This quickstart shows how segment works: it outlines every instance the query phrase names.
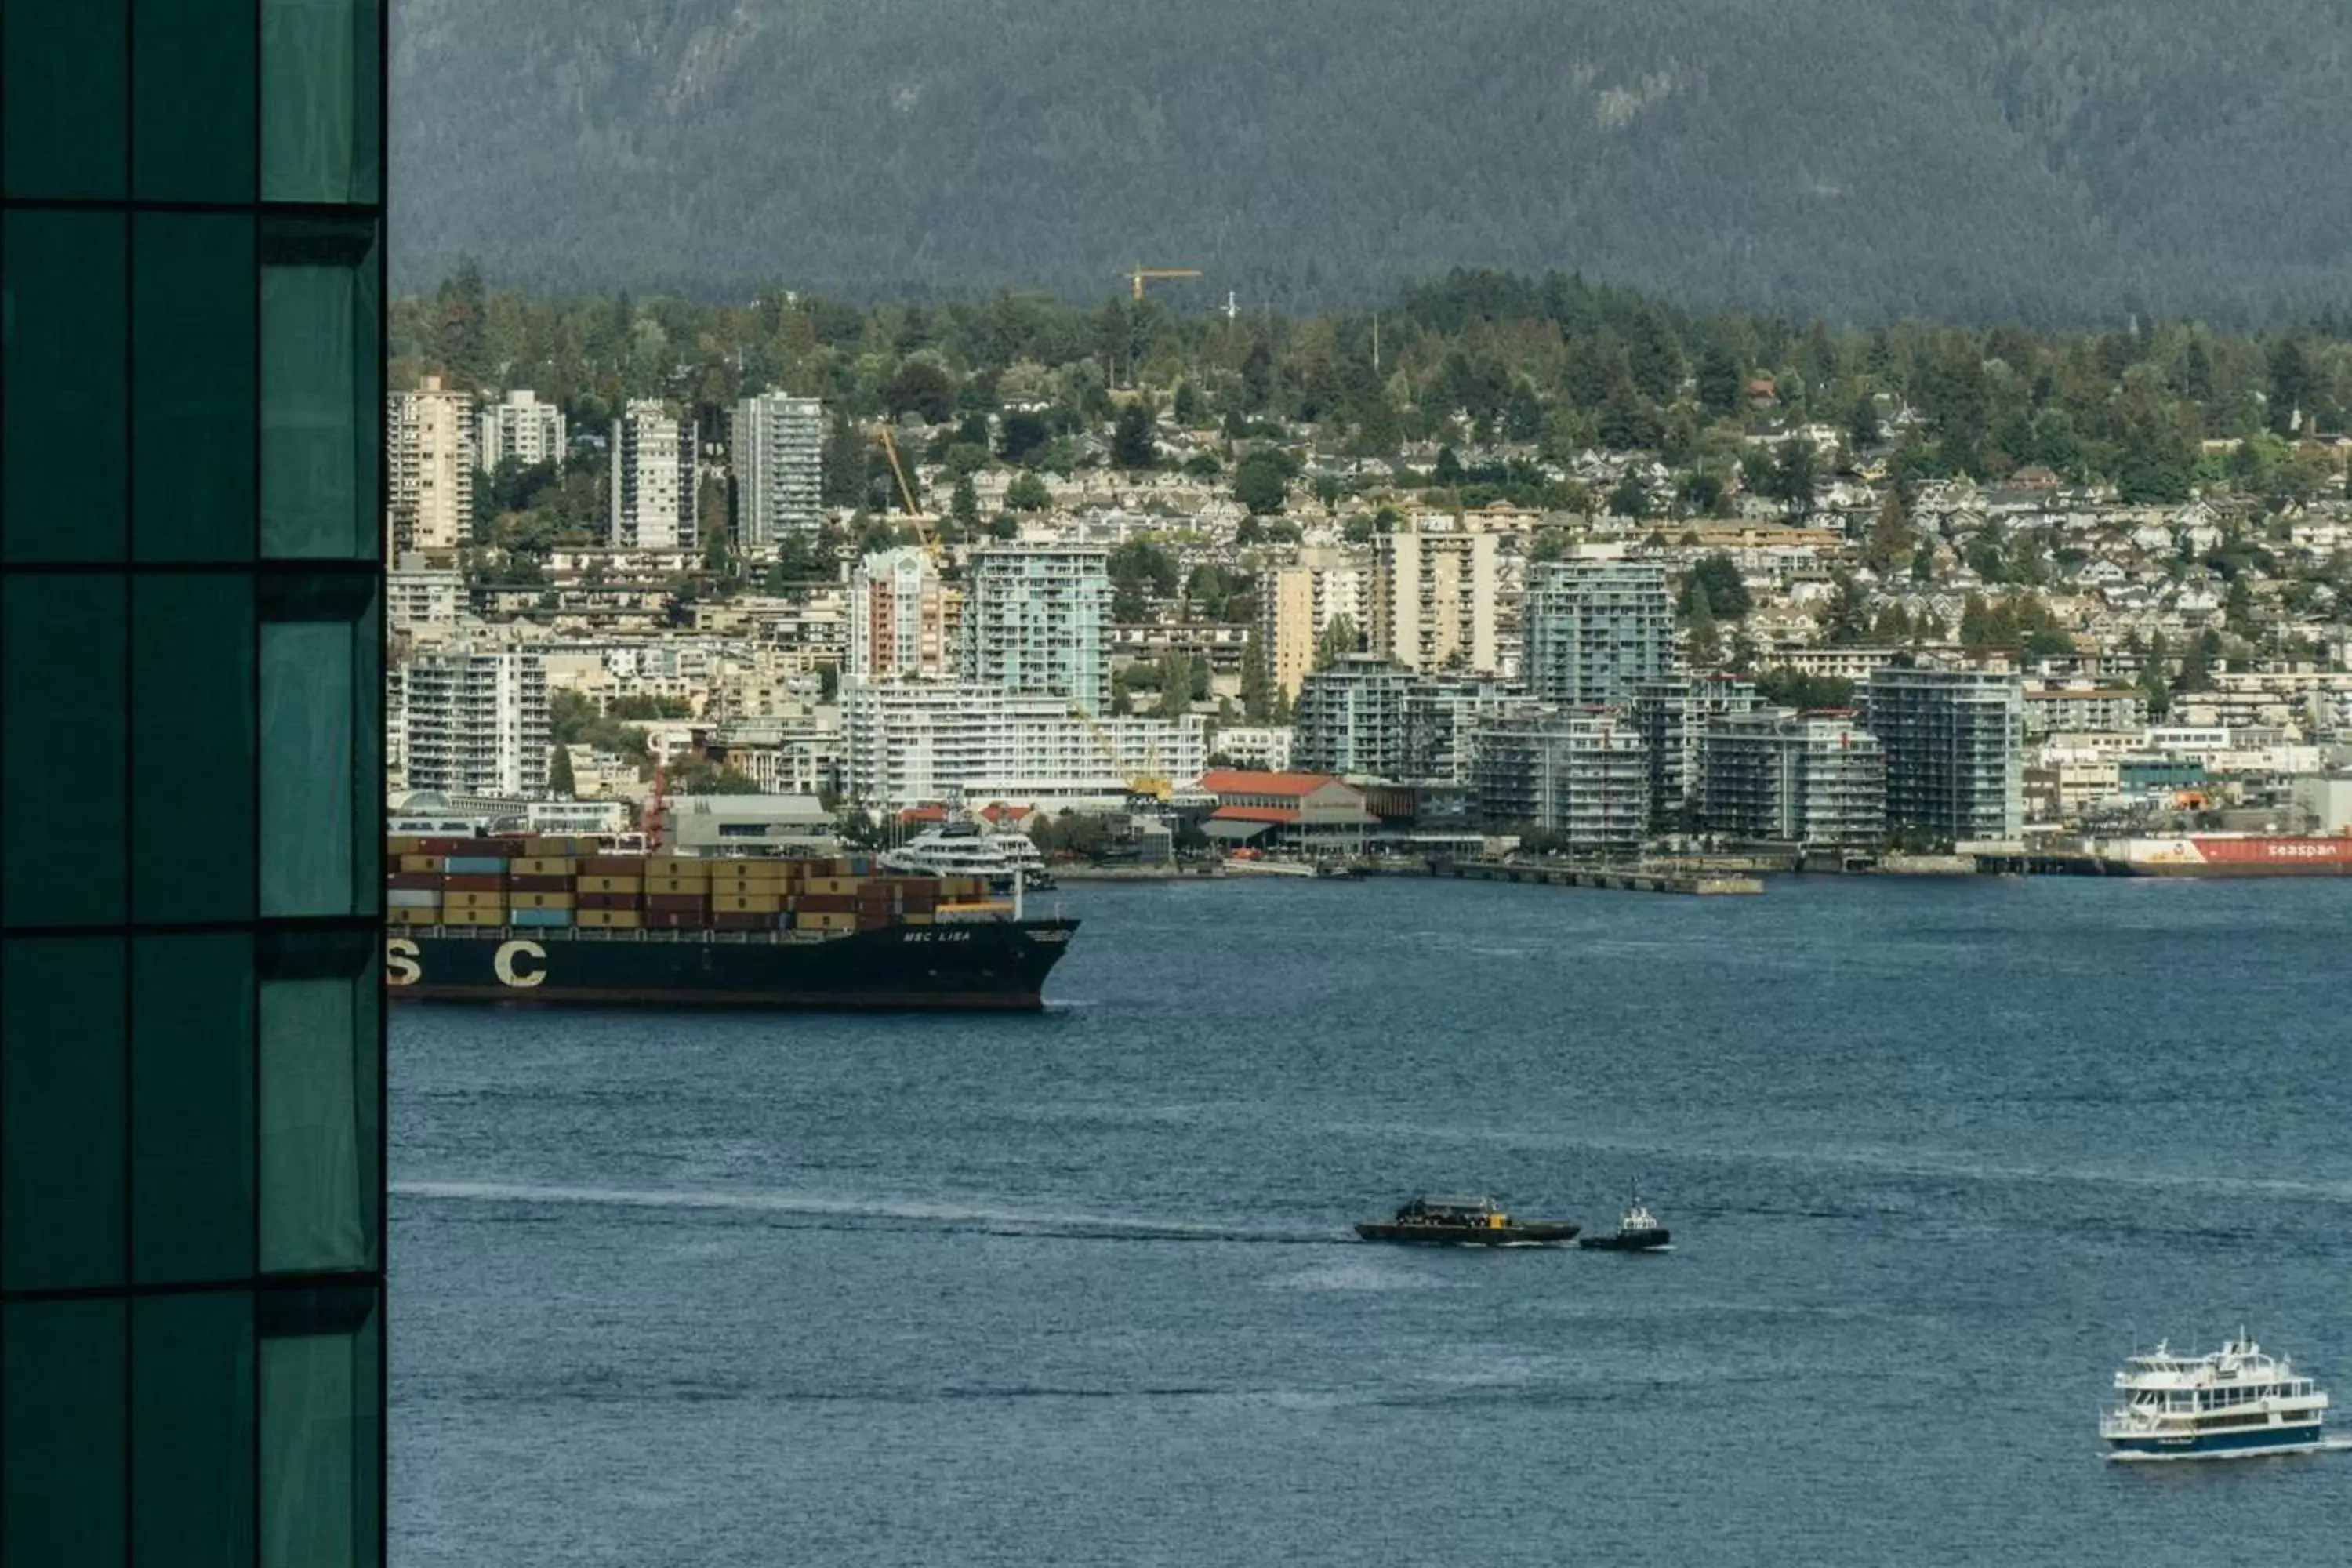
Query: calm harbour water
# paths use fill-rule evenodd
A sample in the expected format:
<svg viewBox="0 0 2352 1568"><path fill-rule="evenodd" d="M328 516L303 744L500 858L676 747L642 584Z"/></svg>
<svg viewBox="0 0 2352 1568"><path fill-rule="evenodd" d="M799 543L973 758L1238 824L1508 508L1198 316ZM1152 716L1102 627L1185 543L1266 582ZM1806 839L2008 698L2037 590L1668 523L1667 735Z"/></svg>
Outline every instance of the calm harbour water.
<svg viewBox="0 0 2352 1568"><path fill-rule="evenodd" d="M2352 1089L2343 995L2352 884L1811 880L1727 900L1417 882L1084 888L1059 896L1086 923L1039 1018L939 1018L399 1009L394 1026L394 1562L396 1566L741 1564L2104 1564L2340 1563L2352 1552L2352 1454L2216 1465L2105 1466L2096 1456L2095 1414L2134 1338L2207 1347L2241 1321L2352 1401ZM1672 1256L1391 1249L1354 1242L1347 1225L1420 1187L1468 1185L1604 1228L1636 1175L1680 1244Z"/></svg>

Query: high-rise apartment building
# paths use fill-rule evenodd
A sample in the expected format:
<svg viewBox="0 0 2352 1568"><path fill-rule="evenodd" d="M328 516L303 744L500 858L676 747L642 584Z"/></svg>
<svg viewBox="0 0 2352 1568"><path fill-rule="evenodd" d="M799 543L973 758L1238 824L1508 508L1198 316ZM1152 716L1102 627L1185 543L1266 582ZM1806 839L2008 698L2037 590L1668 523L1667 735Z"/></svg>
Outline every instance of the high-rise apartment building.
<svg viewBox="0 0 2352 1568"><path fill-rule="evenodd" d="M731 460L736 499L736 542L748 548L772 547L793 534L814 532L823 519L822 458L824 437L824 405L818 399L769 393L744 398L735 408L730 426Z"/></svg>
<svg viewBox="0 0 2352 1568"><path fill-rule="evenodd" d="M1496 536L1450 518L1421 514L1376 540L1369 649L1411 670L1491 674L1498 671L1497 616L1499 584Z"/></svg>
<svg viewBox="0 0 2352 1568"><path fill-rule="evenodd" d="M1854 847L1875 844L1885 834L1885 765L1879 742L1849 713L1801 714L1785 709L1714 716L1704 726L1696 816L1707 830L1740 839L1808 846Z"/></svg>
<svg viewBox="0 0 2352 1568"><path fill-rule="evenodd" d="M1268 677L1273 686L1295 701L1306 677L1314 668L1318 646L1326 632L1342 621L1359 639L1368 632L1370 621L1370 570L1364 559L1336 548L1302 548L1296 562L1262 573L1261 636Z"/></svg>
<svg viewBox="0 0 2352 1568"><path fill-rule="evenodd" d="M509 649L475 649L460 645L419 654L404 665L398 713L394 714L409 787L448 795L533 799L547 793L552 739L544 659L538 654Z"/></svg>
<svg viewBox="0 0 2352 1568"><path fill-rule="evenodd" d="M1749 712L1759 704L1754 684L1729 673L1710 671L1640 680L1634 683L1630 707L1631 718L1643 736L1650 771L1652 808L1658 825L1666 826L1696 805L1702 741L1709 721L1718 716Z"/></svg>
<svg viewBox="0 0 2352 1568"><path fill-rule="evenodd" d="M2014 843L2022 836L2024 698L2021 678L2011 671L1888 668L1874 672L1867 685L1864 720L1885 752L1887 826L1946 843Z"/></svg>
<svg viewBox="0 0 2352 1568"><path fill-rule="evenodd" d="M1664 566L1653 562L1595 559L1545 562L1530 567L1524 607L1524 664L1527 685L1540 701L1569 707L1622 706L1633 701L1637 683L1675 673L1674 611Z"/></svg>
<svg viewBox="0 0 2352 1568"><path fill-rule="evenodd" d="M680 420L657 400L632 400L614 423L610 456L608 542L615 548L693 549L697 543L697 457L693 423Z"/></svg>
<svg viewBox="0 0 2352 1568"><path fill-rule="evenodd" d="M1648 827L1648 770L1641 738L1635 728L1608 711L1496 713L1479 717L1471 725L1469 775L1474 811L1481 822L1495 831L1531 828L1553 834L1569 848L1599 852L1637 848Z"/></svg>
<svg viewBox="0 0 2352 1568"><path fill-rule="evenodd" d="M0 163L0 1560L14 1568L362 1568L383 1558L383 1049L380 1017L383 439L383 8L7 0Z"/></svg>
<svg viewBox="0 0 2352 1568"><path fill-rule="evenodd" d="M1394 779L1403 778L1406 766L1406 704L1417 678L1377 655L1356 654L1307 675L1300 689L1293 725L1292 763L1304 772Z"/></svg>
<svg viewBox="0 0 2352 1568"><path fill-rule="evenodd" d="M540 401L530 389L509 390L500 402L485 405L478 415L476 457L484 474L494 474L502 463L510 461L523 468L562 462L567 454L567 426L561 408Z"/></svg>
<svg viewBox="0 0 2352 1568"><path fill-rule="evenodd" d="M965 680L1005 690L1060 697L1093 715L1108 713L1110 689L1107 631L1111 595L1106 550L1098 546L993 546L974 551L969 561L961 628L961 670Z"/></svg>
<svg viewBox="0 0 2352 1568"><path fill-rule="evenodd" d="M842 672L845 678L862 680L940 679L951 674L948 635L951 594L941 583L935 563L926 552L909 546L866 555L853 574L848 599L848 658Z"/></svg>
<svg viewBox="0 0 2352 1568"><path fill-rule="evenodd" d="M443 387L439 377L426 376L416 390L393 394L388 400L386 442L389 485L388 561L411 552L452 552L473 542L475 461L473 395Z"/></svg>
<svg viewBox="0 0 2352 1568"><path fill-rule="evenodd" d="M1051 805L1125 801L1132 780L1148 777L1183 783L1197 778L1206 768L1205 721L1198 714L1171 719L1129 717L1087 718L1073 713L1066 699L962 684L853 682L843 687L844 785L849 795L880 810L960 800L974 806L995 801Z"/></svg>

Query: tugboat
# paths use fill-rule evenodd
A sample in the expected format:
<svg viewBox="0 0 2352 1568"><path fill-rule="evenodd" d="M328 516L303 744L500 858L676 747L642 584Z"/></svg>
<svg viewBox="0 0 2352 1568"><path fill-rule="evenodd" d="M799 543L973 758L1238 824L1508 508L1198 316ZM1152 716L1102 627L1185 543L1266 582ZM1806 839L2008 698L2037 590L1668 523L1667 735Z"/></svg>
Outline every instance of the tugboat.
<svg viewBox="0 0 2352 1568"><path fill-rule="evenodd" d="M1580 1229L1570 1222L1516 1220L1488 1195L1423 1194L1407 1201L1389 1221L1365 1221L1354 1226L1363 1239L1412 1244L1508 1247L1556 1246L1570 1242Z"/></svg>
<svg viewBox="0 0 2352 1568"><path fill-rule="evenodd" d="M1654 1216L1641 1200L1636 1187L1630 1194L1628 1207L1622 1212L1618 1231L1612 1236L1586 1236L1580 1243L1581 1248L1626 1252L1659 1252L1671 1250L1671 1233Z"/></svg>

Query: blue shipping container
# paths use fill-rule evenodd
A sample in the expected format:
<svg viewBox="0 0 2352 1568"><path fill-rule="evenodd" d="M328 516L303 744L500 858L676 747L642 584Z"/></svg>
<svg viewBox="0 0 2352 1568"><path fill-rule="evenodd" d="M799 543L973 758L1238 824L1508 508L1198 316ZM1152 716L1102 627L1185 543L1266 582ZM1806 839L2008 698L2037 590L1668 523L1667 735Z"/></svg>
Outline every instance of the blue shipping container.
<svg viewBox="0 0 2352 1568"><path fill-rule="evenodd" d="M445 869L450 875L503 875L509 869L506 858L494 857L464 857L453 856L446 858Z"/></svg>
<svg viewBox="0 0 2352 1568"><path fill-rule="evenodd" d="M573 924L573 912L567 910L547 909L518 909L509 911L509 923L514 927L568 928Z"/></svg>

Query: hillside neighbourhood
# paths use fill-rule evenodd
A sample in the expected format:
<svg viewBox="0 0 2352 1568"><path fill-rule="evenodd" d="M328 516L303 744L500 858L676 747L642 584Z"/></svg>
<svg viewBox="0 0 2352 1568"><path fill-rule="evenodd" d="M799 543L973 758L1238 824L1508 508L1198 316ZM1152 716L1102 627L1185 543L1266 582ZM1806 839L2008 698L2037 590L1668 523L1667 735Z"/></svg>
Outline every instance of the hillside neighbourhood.
<svg viewBox="0 0 2352 1568"><path fill-rule="evenodd" d="M2352 710L2352 520L2339 416L2276 401L2325 377L2253 347L2236 351L2265 392L2234 432L2152 402L2153 445L2021 462L2064 414L2063 392L2034 388L2022 438L2000 428L2011 365L1982 358L1972 431L1957 426L1951 335L1918 349L1927 390L1835 374L1840 353L1788 334L1779 360L1829 355L1811 374L1683 334L1672 365L1628 393L1640 338L1603 322L1593 395L1562 393L1478 364L1403 325L1394 359L1371 325L1370 399L1343 389L1315 410L1283 387L1298 338L1285 339L1267 389L1248 349L1203 367L1229 318L1181 351L981 373L940 349L866 354L833 378L745 373L717 393L683 360L635 386L530 388L510 358L467 371L430 343L397 362L390 410L391 793L396 809L524 819L555 831L623 831L654 795L719 820L819 810L866 843L958 811L1024 823L1048 847L1131 855L1137 843L1279 855L1447 848L1476 841L1616 857L1664 847L1839 851L2012 848L2056 837L2213 830L2335 834L2352 823L2352 752L2337 744ZM2120 405L2152 396L2147 350L2099 394Z"/></svg>

